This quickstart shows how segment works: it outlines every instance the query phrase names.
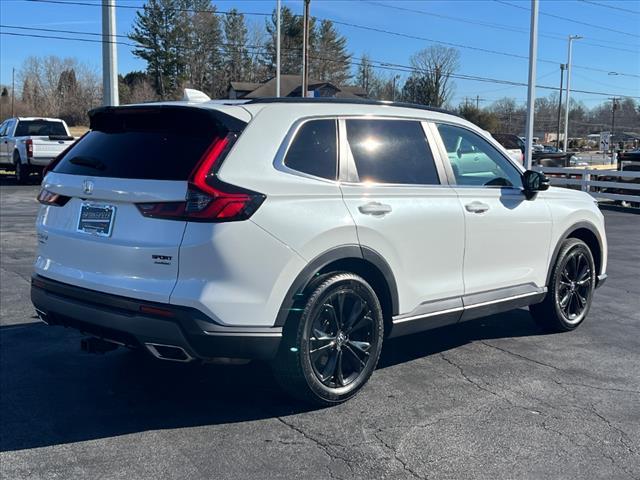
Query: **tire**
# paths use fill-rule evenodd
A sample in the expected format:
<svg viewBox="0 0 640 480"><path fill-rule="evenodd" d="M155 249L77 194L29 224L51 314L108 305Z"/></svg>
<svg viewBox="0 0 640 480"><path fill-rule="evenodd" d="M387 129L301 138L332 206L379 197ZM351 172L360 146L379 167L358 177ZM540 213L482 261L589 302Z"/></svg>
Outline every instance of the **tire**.
<svg viewBox="0 0 640 480"><path fill-rule="evenodd" d="M304 309L298 318L290 317L285 326L282 344L278 355L273 364L274 373L279 383L287 393L305 402L320 406L328 406L341 403L353 397L366 383L375 369L380 355L384 333L383 315L379 300L370 285L360 276L350 273L337 273L329 275L311 290L305 301Z"/></svg>
<svg viewBox="0 0 640 480"><path fill-rule="evenodd" d="M30 165L22 163L18 152L14 152L13 158L14 162L15 174L17 183L23 185L27 183L29 179L30 171Z"/></svg>
<svg viewBox="0 0 640 480"><path fill-rule="evenodd" d="M585 319L590 309L596 281L596 268L592 253L586 243L578 239L570 238L563 241L548 286L549 290L543 302L530 306L530 312L537 323L547 331L554 332L565 332L577 328Z"/></svg>

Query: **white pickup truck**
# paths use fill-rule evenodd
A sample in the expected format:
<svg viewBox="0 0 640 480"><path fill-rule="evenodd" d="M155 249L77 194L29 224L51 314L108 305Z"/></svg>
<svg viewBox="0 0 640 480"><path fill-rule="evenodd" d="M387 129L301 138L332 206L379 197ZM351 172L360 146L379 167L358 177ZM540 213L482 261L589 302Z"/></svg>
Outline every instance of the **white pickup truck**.
<svg viewBox="0 0 640 480"><path fill-rule="evenodd" d="M18 117L5 120L0 126L0 168L7 168L15 171L18 183L25 183L32 172L40 172L75 140L70 134L66 123L60 119L51 118Z"/></svg>

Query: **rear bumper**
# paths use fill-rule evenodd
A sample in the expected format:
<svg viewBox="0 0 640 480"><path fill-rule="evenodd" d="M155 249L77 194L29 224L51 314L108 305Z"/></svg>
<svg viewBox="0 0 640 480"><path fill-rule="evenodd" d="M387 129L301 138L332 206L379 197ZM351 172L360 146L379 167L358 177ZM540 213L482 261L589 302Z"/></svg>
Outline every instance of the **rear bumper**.
<svg viewBox="0 0 640 480"><path fill-rule="evenodd" d="M155 354L153 345L180 347L190 358L203 360L218 357L268 359L275 357L282 337L282 329L275 327L228 327L217 324L201 312L192 308L143 301L82 288L56 281L37 275L33 275L31 285L31 300L42 319L48 324L71 327L96 337L133 347L144 346Z"/></svg>

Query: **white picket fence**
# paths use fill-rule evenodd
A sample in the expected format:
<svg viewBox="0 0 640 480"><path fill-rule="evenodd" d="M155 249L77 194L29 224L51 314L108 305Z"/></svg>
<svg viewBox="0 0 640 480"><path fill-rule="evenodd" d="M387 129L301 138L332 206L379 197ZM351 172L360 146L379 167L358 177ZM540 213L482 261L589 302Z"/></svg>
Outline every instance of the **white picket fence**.
<svg viewBox="0 0 640 480"><path fill-rule="evenodd" d="M546 167L538 166L533 168L545 174L549 177L551 185L563 187L570 186L578 186L583 191L587 192L597 199L605 199L621 201L640 202L640 183L625 182L619 180L626 179L635 179L640 178L640 171L625 171L578 168ZM600 190L605 189L623 189L629 191L625 194L603 192ZM605 180L601 180L602 177L610 177ZM610 181L613 176L617 181Z"/></svg>

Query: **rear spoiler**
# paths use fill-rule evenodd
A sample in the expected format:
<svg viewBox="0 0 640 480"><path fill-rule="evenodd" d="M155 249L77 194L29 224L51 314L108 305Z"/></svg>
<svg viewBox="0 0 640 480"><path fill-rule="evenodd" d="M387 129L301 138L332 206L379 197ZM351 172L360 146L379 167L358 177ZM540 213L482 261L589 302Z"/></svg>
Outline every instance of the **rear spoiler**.
<svg viewBox="0 0 640 480"><path fill-rule="evenodd" d="M242 132L246 126L246 122L218 110L192 106L163 104L149 105L108 106L100 107L89 111L90 130L126 130L134 125L141 127L148 123L148 120L157 120L156 127L162 125L166 129L186 128L191 125L194 129L201 128L207 123L214 122L231 132L238 133ZM141 123L138 119L142 119L142 116L146 116L147 121ZM169 122L161 122L166 118Z"/></svg>

